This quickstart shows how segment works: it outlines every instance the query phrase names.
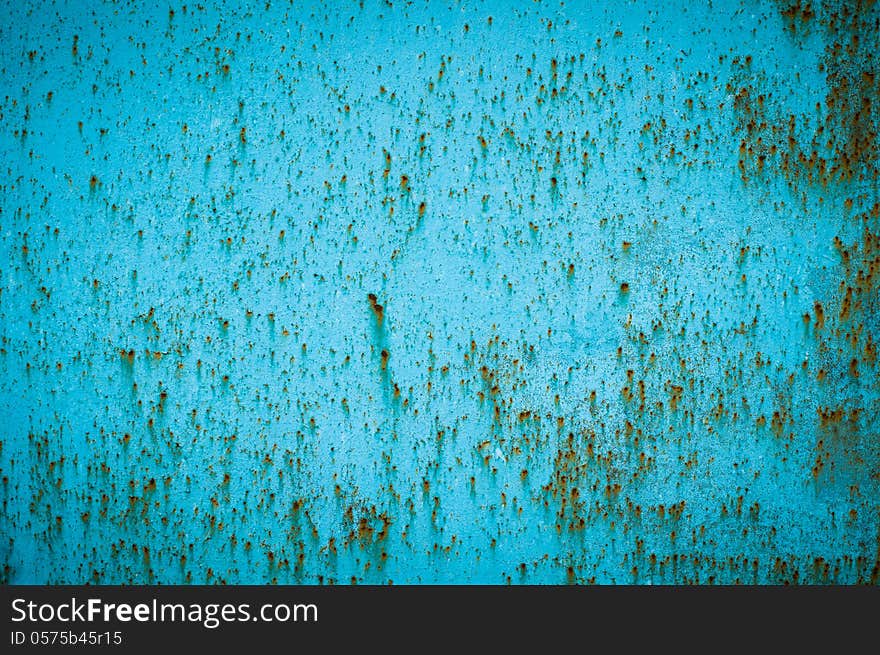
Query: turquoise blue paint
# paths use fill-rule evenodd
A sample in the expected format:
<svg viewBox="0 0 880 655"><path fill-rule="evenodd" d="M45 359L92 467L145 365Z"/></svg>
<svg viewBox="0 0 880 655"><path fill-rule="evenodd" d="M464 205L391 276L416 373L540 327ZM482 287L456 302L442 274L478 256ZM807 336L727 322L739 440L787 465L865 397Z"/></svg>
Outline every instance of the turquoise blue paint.
<svg viewBox="0 0 880 655"><path fill-rule="evenodd" d="M877 6L861 8L862 34L854 55L834 64L832 45L852 37L829 17L841 7L818 4L808 19L786 17L786 3L393 3L153 5L5 3L0 20L0 148L5 175L0 187L0 537L3 581L14 583L750 583L877 582L880 442L877 438L880 389L870 345L880 336L876 282L863 282L848 313L843 293L876 261L866 234L878 234L876 149L854 163L855 174L816 182L803 168L783 171L777 154L739 164L744 141L757 153L793 134L794 149L833 159L835 146L852 142L846 110L825 105L837 69L870 101L861 123L876 137L877 97L860 73L876 71ZM752 128L758 92L768 96Z"/></svg>

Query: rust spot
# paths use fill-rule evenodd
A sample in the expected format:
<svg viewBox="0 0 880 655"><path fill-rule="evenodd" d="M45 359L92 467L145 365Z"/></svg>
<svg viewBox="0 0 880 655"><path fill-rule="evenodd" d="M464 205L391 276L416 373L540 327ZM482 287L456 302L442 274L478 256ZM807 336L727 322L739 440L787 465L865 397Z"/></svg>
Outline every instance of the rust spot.
<svg viewBox="0 0 880 655"><path fill-rule="evenodd" d="M382 305L378 303L377 295L373 293L368 293L368 301L371 309L375 317L377 322L380 326L383 322L384 318L384 309Z"/></svg>
<svg viewBox="0 0 880 655"><path fill-rule="evenodd" d="M816 301L814 304L815 324L814 324L816 329L819 330L823 329L825 324L825 315L824 310L820 302Z"/></svg>

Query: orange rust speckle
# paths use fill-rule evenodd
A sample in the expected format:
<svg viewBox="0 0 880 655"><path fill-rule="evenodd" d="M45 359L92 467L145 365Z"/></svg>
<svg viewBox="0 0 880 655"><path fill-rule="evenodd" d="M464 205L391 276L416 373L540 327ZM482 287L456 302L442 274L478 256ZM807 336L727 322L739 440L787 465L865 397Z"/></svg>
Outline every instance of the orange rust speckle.
<svg viewBox="0 0 880 655"><path fill-rule="evenodd" d="M383 321L384 317L384 309L382 305L378 303L377 296L373 293L368 293L368 301L373 312L376 318L378 324L381 325Z"/></svg>
<svg viewBox="0 0 880 655"><path fill-rule="evenodd" d="M820 302L816 301L814 304L815 322L815 328L819 330L823 329L825 322L825 315L823 307Z"/></svg>

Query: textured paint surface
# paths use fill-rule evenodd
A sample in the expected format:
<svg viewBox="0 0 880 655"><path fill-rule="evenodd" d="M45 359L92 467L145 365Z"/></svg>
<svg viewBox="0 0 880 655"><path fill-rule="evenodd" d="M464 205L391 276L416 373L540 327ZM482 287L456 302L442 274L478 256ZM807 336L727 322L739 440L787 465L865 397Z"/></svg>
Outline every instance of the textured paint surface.
<svg viewBox="0 0 880 655"><path fill-rule="evenodd" d="M878 190L878 5L872 2L480 2L453 5L365 1L360 4L201 4L5 2L0 15L0 418L0 557L3 582L64 583L406 583L433 582L536 583L877 583L880 558L880 386L877 368L880 201Z"/></svg>

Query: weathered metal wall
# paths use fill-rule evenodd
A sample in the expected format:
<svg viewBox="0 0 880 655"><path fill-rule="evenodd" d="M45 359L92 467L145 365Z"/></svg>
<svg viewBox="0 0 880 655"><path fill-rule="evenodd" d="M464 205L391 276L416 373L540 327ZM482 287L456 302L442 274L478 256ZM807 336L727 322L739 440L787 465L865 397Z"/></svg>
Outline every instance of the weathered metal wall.
<svg viewBox="0 0 880 655"><path fill-rule="evenodd" d="M0 484L3 580L14 583L337 582L640 583L877 582L880 539L880 387L877 368L880 195L878 191L878 5L872 2L538 2L285 4L275 0L251 4L3 3L0 39L0 148L4 173L0 189Z"/></svg>

